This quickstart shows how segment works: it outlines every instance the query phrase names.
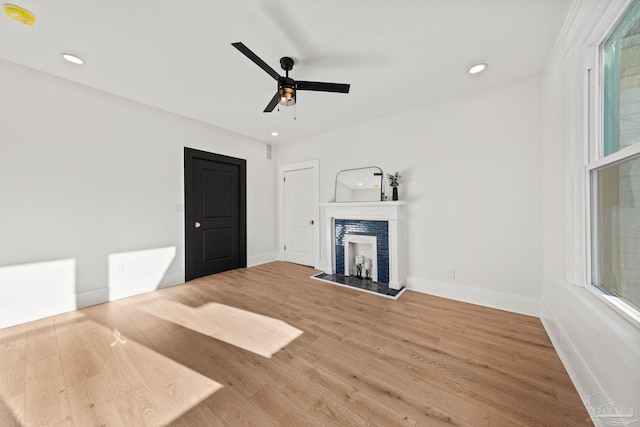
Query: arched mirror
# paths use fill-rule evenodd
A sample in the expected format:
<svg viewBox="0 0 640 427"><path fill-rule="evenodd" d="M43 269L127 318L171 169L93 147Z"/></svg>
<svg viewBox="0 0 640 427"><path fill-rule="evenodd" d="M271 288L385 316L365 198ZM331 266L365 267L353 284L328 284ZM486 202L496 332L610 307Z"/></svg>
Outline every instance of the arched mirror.
<svg viewBox="0 0 640 427"><path fill-rule="evenodd" d="M383 175L382 170L378 167L366 167L364 168L350 169L341 171L337 174L336 179L335 202L357 202L378 201L382 201L382 181Z"/></svg>

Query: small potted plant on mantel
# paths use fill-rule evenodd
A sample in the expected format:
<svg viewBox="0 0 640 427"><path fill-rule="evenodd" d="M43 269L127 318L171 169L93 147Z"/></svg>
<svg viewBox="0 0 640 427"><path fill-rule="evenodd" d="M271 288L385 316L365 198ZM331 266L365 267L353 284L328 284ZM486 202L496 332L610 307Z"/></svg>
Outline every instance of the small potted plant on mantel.
<svg viewBox="0 0 640 427"><path fill-rule="evenodd" d="M399 172L394 173L396 174L387 174L387 177L389 184L392 188L393 189L392 194L392 200L397 202L398 198L398 190L397 188L399 184L399 181L402 177Z"/></svg>

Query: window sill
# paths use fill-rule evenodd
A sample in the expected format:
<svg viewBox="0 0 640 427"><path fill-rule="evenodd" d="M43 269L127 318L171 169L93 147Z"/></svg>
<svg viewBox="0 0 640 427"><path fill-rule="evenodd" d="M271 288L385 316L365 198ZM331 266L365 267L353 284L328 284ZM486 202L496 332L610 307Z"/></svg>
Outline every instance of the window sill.
<svg viewBox="0 0 640 427"><path fill-rule="evenodd" d="M584 287L600 301L609 307L619 315L638 329L640 329L640 312L639 312L615 296L608 295L597 287L592 285L587 285Z"/></svg>

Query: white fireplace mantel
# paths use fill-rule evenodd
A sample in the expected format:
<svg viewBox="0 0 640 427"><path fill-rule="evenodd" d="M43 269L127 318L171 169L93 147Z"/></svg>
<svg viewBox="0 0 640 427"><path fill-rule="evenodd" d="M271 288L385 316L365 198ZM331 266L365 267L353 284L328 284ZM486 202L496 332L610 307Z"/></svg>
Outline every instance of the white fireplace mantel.
<svg viewBox="0 0 640 427"><path fill-rule="evenodd" d="M383 202L320 203L321 216L321 237L322 241L321 254L321 269L328 274L335 274L336 270L335 259L335 219L387 221L389 234L389 287L393 289L402 289L405 285L406 270L405 265L405 202L399 201L387 201Z"/></svg>

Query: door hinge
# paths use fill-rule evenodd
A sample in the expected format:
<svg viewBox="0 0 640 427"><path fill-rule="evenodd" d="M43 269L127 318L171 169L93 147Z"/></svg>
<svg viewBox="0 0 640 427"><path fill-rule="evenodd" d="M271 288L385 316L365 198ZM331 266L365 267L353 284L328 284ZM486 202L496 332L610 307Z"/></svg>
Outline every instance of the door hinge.
<svg viewBox="0 0 640 427"><path fill-rule="evenodd" d="M286 177L283 177L283 181L286 182Z"/></svg>
<svg viewBox="0 0 640 427"><path fill-rule="evenodd" d="M286 252L286 246L285 244L284 249Z"/></svg>

